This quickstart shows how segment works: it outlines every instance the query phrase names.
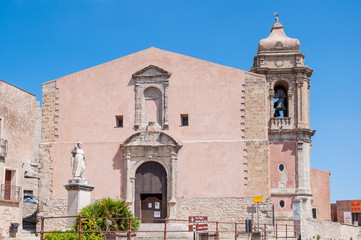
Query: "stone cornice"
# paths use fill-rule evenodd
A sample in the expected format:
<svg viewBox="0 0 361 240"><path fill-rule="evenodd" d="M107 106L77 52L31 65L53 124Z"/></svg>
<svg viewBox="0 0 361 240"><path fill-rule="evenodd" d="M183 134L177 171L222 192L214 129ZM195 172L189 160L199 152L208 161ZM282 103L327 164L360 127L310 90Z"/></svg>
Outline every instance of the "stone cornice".
<svg viewBox="0 0 361 240"><path fill-rule="evenodd" d="M281 74L300 73L305 73L307 77L310 77L312 75L313 71L314 70L307 67L309 66L303 66L301 67L282 68L277 68L259 67L252 67L250 71L256 73L265 75L268 74Z"/></svg>
<svg viewBox="0 0 361 240"><path fill-rule="evenodd" d="M94 188L94 186L86 184L72 183L68 184L66 184L63 186L67 189L65 190L72 191L81 191L79 190L87 191L91 192Z"/></svg>
<svg viewBox="0 0 361 240"><path fill-rule="evenodd" d="M309 143L311 143L311 137L315 134L316 130L306 129L269 129L268 134L269 132L269 141L272 142L280 142L295 141L299 141Z"/></svg>

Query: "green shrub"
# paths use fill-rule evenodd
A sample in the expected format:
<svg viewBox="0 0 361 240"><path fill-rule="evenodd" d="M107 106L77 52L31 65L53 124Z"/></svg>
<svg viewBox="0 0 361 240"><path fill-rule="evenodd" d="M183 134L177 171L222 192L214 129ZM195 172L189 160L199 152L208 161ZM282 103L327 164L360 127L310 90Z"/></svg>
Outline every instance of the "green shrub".
<svg viewBox="0 0 361 240"><path fill-rule="evenodd" d="M126 231L129 229L130 221L129 219L111 219L109 218L129 218L134 217L124 200L116 199L104 198L93 203L83 208L78 215L80 214L83 216L81 221L82 225L81 227L82 231ZM79 217L77 217L76 222L71 229L64 233L48 233L44 235L44 240L79 240L78 233L69 233L72 231L79 231ZM103 236L102 233L82 233L82 240L103 240ZM140 224L139 220L133 218L132 223L132 230L137 230ZM109 219L97 218L86 218L87 216L92 217L104 217Z"/></svg>
<svg viewBox="0 0 361 240"><path fill-rule="evenodd" d="M104 231L125 231L129 229L130 219L110 219L111 218L129 218L134 217L124 200L107 198L103 198L105 199L98 200L91 204L83 208L80 213L82 216L101 217L109 218L109 219L89 218L82 218L82 230L88 229ZM133 218L132 223L132 230L137 230L140 224L139 220ZM79 219L78 217L74 228L78 230Z"/></svg>

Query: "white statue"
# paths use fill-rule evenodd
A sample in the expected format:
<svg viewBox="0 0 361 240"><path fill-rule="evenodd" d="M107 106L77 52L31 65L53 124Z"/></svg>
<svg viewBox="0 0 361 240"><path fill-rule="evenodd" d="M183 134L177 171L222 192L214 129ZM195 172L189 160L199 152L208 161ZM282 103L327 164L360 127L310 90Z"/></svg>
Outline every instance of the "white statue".
<svg viewBox="0 0 361 240"><path fill-rule="evenodd" d="M84 174L86 162L85 157L84 151L81 149L82 143L80 142L78 142L75 146L71 152L71 163L73 179L85 179Z"/></svg>

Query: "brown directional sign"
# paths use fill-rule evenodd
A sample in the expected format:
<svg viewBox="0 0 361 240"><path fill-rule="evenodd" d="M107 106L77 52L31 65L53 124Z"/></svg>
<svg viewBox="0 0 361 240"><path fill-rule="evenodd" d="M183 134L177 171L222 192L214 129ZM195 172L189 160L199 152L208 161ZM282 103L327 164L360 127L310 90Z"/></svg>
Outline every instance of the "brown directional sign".
<svg viewBox="0 0 361 240"><path fill-rule="evenodd" d="M208 217L206 216L189 216L189 224L202 223L208 223Z"/></svg>
<svg viewBox="0 0 361 240"><path fill-rule="evenodd" d="M207 231L208 229L208 217L206 216L189 216L189 230L190 232L203 231Z"/></svg>
<svg viewBox="0 0 361 240"><path fill-rule="evenodd" d="M190 224L189 227L189 231L191 232L206 231L208 230L208 224Z"/></svg>

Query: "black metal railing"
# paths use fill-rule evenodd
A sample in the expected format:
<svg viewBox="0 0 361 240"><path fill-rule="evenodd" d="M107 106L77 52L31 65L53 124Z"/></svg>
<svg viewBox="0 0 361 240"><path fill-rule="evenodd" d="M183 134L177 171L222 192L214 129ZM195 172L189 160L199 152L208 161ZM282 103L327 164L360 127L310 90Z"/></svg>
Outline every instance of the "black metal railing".
<svg viewBox="0 0 361 240"><path fill-rule="evenodd" d="M0 200L5 200L19 202L21 198L21 187L7 184L0 184Z"/></svg>
<svg viewBox="0 0 361 240"><path fill-rule="evenodd" d="M8 141L6 139L0 138L0 156L5 157L7 156L7 151Z"/></svg>

